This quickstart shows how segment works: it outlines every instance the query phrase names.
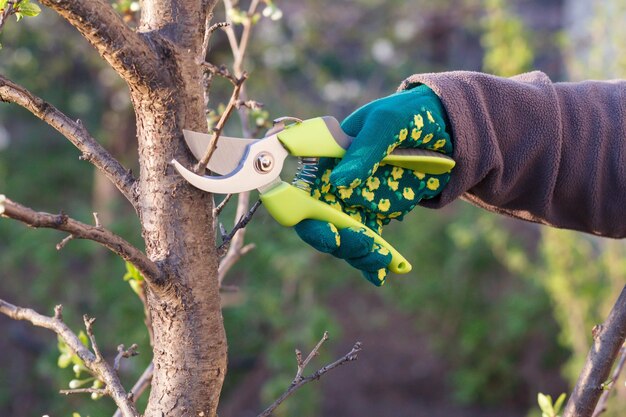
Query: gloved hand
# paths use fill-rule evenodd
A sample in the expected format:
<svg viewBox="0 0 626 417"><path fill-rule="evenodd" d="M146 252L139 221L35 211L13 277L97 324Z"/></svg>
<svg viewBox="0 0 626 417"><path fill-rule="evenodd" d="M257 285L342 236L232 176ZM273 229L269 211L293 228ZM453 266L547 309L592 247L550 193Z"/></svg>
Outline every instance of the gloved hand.
<svg viewBox="0 0 626 417"><path fill-rule="evenodd" d="M412 89L370 102L347 117L341 124L342 129L355 139L342 159L326 158L320 159L316 178L311 188L312 196L343 211L381 235L383 225L389 224L391 219L401 220L419 201L437 196L449 181L450 174L431 175L389 165L379 166L380 161L396 148L422 148L441 152L447 155L452 155L452 143L449 134L446 130L445 111L438 97L425 84ZM392 258L389 252L378 244L361 229L350 228L339 230L332 224L316 220L305 220L295 225L295 230L302 239L315 248L343 259L362 272L365 277L377 287L384 284L388 271L386 267Z"/></svg>

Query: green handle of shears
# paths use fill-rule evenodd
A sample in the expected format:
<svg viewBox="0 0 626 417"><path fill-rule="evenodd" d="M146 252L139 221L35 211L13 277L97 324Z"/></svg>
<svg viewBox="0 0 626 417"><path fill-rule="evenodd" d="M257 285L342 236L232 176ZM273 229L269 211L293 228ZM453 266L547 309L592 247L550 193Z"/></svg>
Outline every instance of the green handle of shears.
<svg viewBox="0 0 626 417"><path fill-rule="evenodd" d="M292 155L300 157L323 157L342 158L354 138L345 134L336 119L329 116L325 116L306 120L289 125L282 131L277 133L277 137ZM429 174L441 174L449 172L455 166L455 161L451 158L438 152L419 149L397 149L382 160L380 164L387 164L401 167Z"/></svg>
<svg viewBox="0 0 626 417"><path fill-rule="evenodd" d="M400 274L408 273L412 268L411 264L391 245L379 235L358 221L341 211L334 208L327 204L312 197L306 192L282 181L279 185L260 195L261 200L268 211L277 222L284 226L291 227L305 219L313 219L331 223L340 229L351 227L362 229L373 238L376 243L389 250L392 258L388 267L390 271Z"/></svg>

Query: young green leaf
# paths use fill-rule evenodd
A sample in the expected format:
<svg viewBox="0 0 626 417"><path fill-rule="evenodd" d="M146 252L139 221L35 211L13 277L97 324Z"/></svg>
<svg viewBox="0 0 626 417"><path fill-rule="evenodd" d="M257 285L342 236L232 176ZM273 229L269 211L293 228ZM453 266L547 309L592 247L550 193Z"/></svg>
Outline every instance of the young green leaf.
<svg viewBox="0 0 626 417"><path fill-rule="evenodd" d="M141 295L143 292L142 284L138 281L134 280L130 280L129 283L129 284L131 288L136 294L141 296Z"/></svg>
<svg viewBox="0 0 626 417"><path fill-rule="evenodd" d="M89 341L87 335L81 330L78 335L79 340L81 341L84 346L89 347Z"/></svg>
<svg viewBox="0 0 626 417"><path fill-rule="evenodd" d="M559 414L566 398L566 394L564 393L562 393L557 399L554 403L553 407L554 411L554 414L557 415Z"/></svg>
<svg viewBox="0 0 626 417"><path fill-rule="evenodd" d="M128 282L132 289L136 294L141 295L143 291L142 284L144 278L134 265L129 262L125 263L127 271L123 278L124 280Z"/></svg>
<svg viewBox="0 0 626 417"><path fill-rule="evenodd" d="M28 16L33 17L38 15L41 13L41 9L38 5L31 3L22 1L19 5L18 8L19 13L20 13L24 16Z"/></svg>
<svg viewBox="0 0 626 417"><path fill-rule="evenodd" d="M66 353L62 353L59 357L57 361L57 364L59 368L65 368L69 366L72 362L72 357L70 354Z"/></svg>
<svg viewBox="0 0 626 417"><path fill-rule="evenodd" d="M542 412L550 416L554 416L554 412L552 404L552 400L550 395L545 395L541 393L538 393L538 398L537 396L538 403Z"/></svg>
<svg viewBox="0 0 626 417"><path fill-rule="evenodd" d="M127 261L125 263L126 269L126 273L123 278L125 281L134 280L139 281L143 281L143 277L136 267L131 263Z"/></svg>

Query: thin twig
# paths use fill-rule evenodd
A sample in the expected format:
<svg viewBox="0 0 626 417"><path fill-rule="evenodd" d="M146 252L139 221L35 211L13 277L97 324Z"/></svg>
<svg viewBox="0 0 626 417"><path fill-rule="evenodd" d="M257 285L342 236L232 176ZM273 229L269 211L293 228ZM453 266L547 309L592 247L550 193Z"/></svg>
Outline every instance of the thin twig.
<svg viewBox="0 0 626 417"><path fill-rule="evenodd" d="M252 19L259 4L259 0L252 0L248 9L247 16L249 18L243 20L243 28L240 41L238 40L232 25L230 25L224 28L230 45L233 58L233 72L236 77L240 77L245 73L243 66L249 39L253 26ZM244 246L245 240L245 229L236 230L238 226L235 224L234 229L235 233L228 240L231 242L225 246L222 245L222 250L228 248L225 255L220 262L218 269L218 280L221 286L227 273L243 255L255 246ZM234 105L238 111L243 135L246 139L252 137L249 124L249 109L246 105L246 102L251 108L254 104L247 99L245 84L242 84L237 96L237 101ZM250 192L246 192L238 194L238 200L235 219L242 219L248 211ZM233 9L233 4L231 0L224 0L225 10L228 22L230 22L230 16Z"/></svg>
<svg viewBox="0 0 626 417"><path fill-rule="evenodd" d="M586 417L592 415L600 397L604 391L602 384L607 381L614 362L624 343L626 336L626 285L619 296L605 322L595 329L592 346L588 354L583 368L573 391L563 413L563 417Z"/></svg>
<svg viewBox="0 0 626 417"><path fill-rule="evenodd" d="M206 14L204 28L205 29L203 39L202 46L198 58L200 61L204 61L208 52L211 34L214 33L210 30L211 28L210 23L214 15L212 11L210 11Z"/></svg>
<svg viewBox="0 0 626 417"><path fill-rule="evenodd" d="M358 357L358 352L362 351L362 346L360 342L356 342L352 349L345 355L333 362L325 366L308 376L302 378L301 373L300 366L302 362L301 355L297 353L298 367L298 371L295 378L287 389L279 398L260 414L256 417L269 417L275 409L290 396L305 384L318 379L328 372L348 362L356 360ZM326 332L324 336L320 341L316 347L309 356L317 354L317 351L327 338Z"/></svg>
<svg viewBox="0 0 626 417"><path fill-rule="evenodd" d="M100 222L98 213L97 212L93 212L93 214L95 225L96 228L100 228L102 227Z"/></svg>
<svg viewBox="0 0 626 417"><path fill-rule="evenodd" d="M233 194L227 194L224 199L220 202L218 206L215 207L213 213L213 217L216 218L219 216L230 200L232 198Z"/></svg>
<svg viewBox="0 0 626 417"><path fill-rule="evenodd" d="M210 37L217 29L226 27L231 24L228 22L220 22L210 25L210 23L213 17L213 13L209 12L206 17L205 24L205 31L204 33L200 59L204 60L207 54L209 49Z"/></svg>
<svg viewBox="0 0 626 417"><path fill-rule="evenodd" d="M219 228L220 236L222 240L223 241L227 239L228 237L228 233L225 228L223 224L223 223L220 222L218 226Z"/></svg>
<svg viewBox="0 0 626 417"><path fill-rule="evenodd" d="M56 245L56 250L59 251L65 247L67 243L68 243L76 237L72 234L70 234L61 241ZM96 228L100 228L102 227L99 220L98 214L97 212L93 212L93 214L95 222L95 226Z"/></svg>
<svg viewBox="0 0 626 417"><path fill-rule="evenodd" d="M223 28L230 25L230 23L226 22L219 22L210 26L207 31L210 35L211 34L220 28Z"/></svg>
<svg viewBox="0 0 626 417"><path fill-rule="evenodd" d="M260 102L253 100L239 100L238 104L238 108L242 107L242 106L247 108L248 109L252 110L256 110L260 109L264 107L264 104Z"/></svg>
<svg viewBox="0 0 626 417"><path fill-rule="evenodd" d="M121 237L102 227L97 227L83 223L71 218L64 214L53 214L35 211L30 208L23 206L5 197L0 205L3 209L2 216L14 219L34 228L49 228L67 232L73 235L75 239L85 239L94 241L101 244L124 259L134 264L147 281L158 286L162 281L162 275L158 267L139 250Z"/></svg>
<svg viewBox="0 0 626 417"><path fill-rule="evenodd" d="M78 389L74 389L60 390L59 392L60 394L69 395L73 394L90 393L95 393L101 395L108 395L108 391L107 389L97 388L76 388Z"/></svg>
<svg viewBox="0 0 626 417"><path fill-rule="evenodd" d="M217 75L226 79L230 81L233 86L237 86L238 82L239 82L239 78L232 74L225 65L217 66L209 62L203 61L199 64L207 71L214 75Z"/></svg>
<svg viewBox="0 0 626 417"><path fill-rule="evenodd" d="M293 381L299 382L303 378L302 375L306 367L313 358L319 354L319 350L322 346L329 338L327 330L323 335L323 336L314 348L309 354L306 359L302 360L302 356L300 351L296 349L296 356L298 364L298 368L296 376Z"/></svg>
<svg viewBox="0 0 626 417"><path fill-rule="evenodd" d="M243 24L244 26L239 44L238 53L239 57L239 63L236 58L235 66L241 66L243 62L247 48L251 33L251 29L253 25L252 20L258 6L260 0L252 0L249 6L247 13L248 19L244 20Z"/></svg>
<svg viewBox="0 0 626 417"><path fill-rule="evenodd" d="M238 79L227 106L213 129L213 134L207 150L204 156L198 163L195 169L196 173L203 173L208 163L216 148L218 139L221 134L224 127L232 112L236 107L236 103L238 102L241 89L248 75L244 72Z"/></svg>
<svg viewBox="0 0 626 417"><path fill-rule="evenodd" d="M254 249L256 248L256 246L253 242L242 247L239 252L240 252L241 257L242 256L248 253Z"/></svg>
<svg viewBox="0 0 626 417"><path fill-rule="evenodd" d="M111 396L118 407L123 410L123 417L135 417L139 416L134 404L129 400L116 372L99 354L93 333L92 325L93 321L85 316L85 322L88 334L92 332L90 336L95 354L87 348L76 334L62 321L62 306L57 306L53 317L44 316L31 309L16 306L0 299L0 313L5 315L15 320L26 320L35 326L48 329L56 333L84 363L85 367L105 383L104 392L98 392Z"/></svg>
<svg viewBox="0 0 626 417"><path fill-rule="evenodd" d="M232 238L225 255L221 260L218 269L218 282L222 285L224 279L229 270L233 267L244 254L243 251L245 239L245 228L239 230ZM240 219L250 210L248 209L250 193L248 192L238 194L237 210L236 210L235 219ZM234 226L235 228L237 223L236 222Z"/></svg>
<svg viewBox="0 0 626 417"><path fill-rule="evenodd" d="M56 250L59 251L64 248L66 244L70 241L74 239L74 235L70 234L62 240L56 245Z"/></svg>
<svg viewBox="0 0 626 417"><path fill-rule="evenodd" d="M613 371L611 378L608 382L604 384L604 391L602 394L593 414L592 417L597 417L607 410L606 404L613 388L618 380L620 374L626 362L626 345L623 345L620 351L620 355L618 363Z"/></svg>
<svg viewBox="0 0 626 417"><path fill-rule="evenodd" d="M129 358L135 356L139 354L138 349L138 345L133 343L127 351L124 345L120 344L117 348L118 353L114 361L114 370L119 371L121 360L123 358Z"/></svg>
<svg viewBox="0 0 626 417"><path fill-rule="evenodd" d="M18 0L14 1L12 0L8 0L1 14L0 15L0 31L2 31L2 29L8 18L9 17L17 12L19 4L22 0Z"/></svg>
<svg viewBox="0 0 626 417"><path fill-rule="evenodd" d="M88 317L87 315L83 315L83 319L88 337L91 343L91 346L96 357L96 360L104 360L102 355L96 342L94 333L93 332L93 324L96 319Z"/></svg>
<svg viewBox="0 0 626 417"><path fill-rule="evenodd" d="M251 220L254 214L261 205L261 201L257 200L247 213L242 217L240 219L231 231L223 240L222 244L218 248L218 253L223 254L228 248L229 244L237 232L244 228Z"/></svg>
<svg viewBox="0 0 626 417"><path fill-rule="evenodd" d="M137 381L131 390L128 396L132 396L132 401L136 402L146 390L150 386L154 371L154 367L153 362L151 362ZM119 408L112 417L123 417L122 413Z"/></svg>

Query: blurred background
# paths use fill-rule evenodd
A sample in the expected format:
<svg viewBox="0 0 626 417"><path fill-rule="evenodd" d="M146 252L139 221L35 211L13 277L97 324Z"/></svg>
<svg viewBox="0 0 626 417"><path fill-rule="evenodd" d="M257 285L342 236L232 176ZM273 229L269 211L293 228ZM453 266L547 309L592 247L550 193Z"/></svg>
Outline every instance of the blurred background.
<svg viewBox="0 0 626 417"><path fill-rule="evenodd" d="M280 227L261 208L248 228L247 241L257 245L230 273L224 284L239 286L239 292L228 296L224 314L229 341L229 368L220 411L221 417L254 417L289 385L295 372L294 347L308 352L326 329L331 334L316 367L346 353L357 339L365 346L358 360L305 387L276 411L277 416L443 417L540 416L536 401L539 392L554 396L570 391L589 347L591 327L604 319L625 281L626 249L623 243L498 217L459 201L439 211L417 209L402 222L386 227L385 236L415 264L409 276L392 276L383 288L375 288L344 263L309 249L291 230ZM254 29L247 63L249 97L266 105L255 117L263 119L287 115L303 118L329 114L341 119L363 103L392 93L403 79L412 73L463 69L509 76L538 68L556 81L626 77L626 0L461 0L457 1L393 0L304 0L274 3L283 12L260 20ZM60 253L54 247L65 235L49 230L29 230L13 221L0 220L0 298L50 313L54 304L64 303L67 323L80 330L82 313L97 317L96 332L100 345L111 358L118 343L138 343L141 356L123 362L122 379L129 388L151 359L141 303L124 280L124 262L91 242L71 241ZM1 36L0 71L85 124L89 131L128 167L137 167L134 117L125 85L73 29L47 9L40 16L7 24ZM16 105L1 104L0 109L0 193L42 211L67 213L89 224L93 210L99 212L102 223L137 245L141 244L138 220L114 188L87 163L78 160L79 153L62 137ZM0 316L0 416L112 415L112 401L56 394L73 378L72 370L58 368L59 351L53 334ZM232 64L226 35L214 33L209 59L215 64ZM225 80L214 80L210 106L216 109L229 98L231 87ZM618 396L610 401L607 416L624 415L624 384L619 383ZM139 4L123 0L116 6L130 18ZM222 220L229 229L234 217L230 206ZM225 133L239 134L236 115ZM216 6L216 21L225 19L222 5Z"/></svg>

